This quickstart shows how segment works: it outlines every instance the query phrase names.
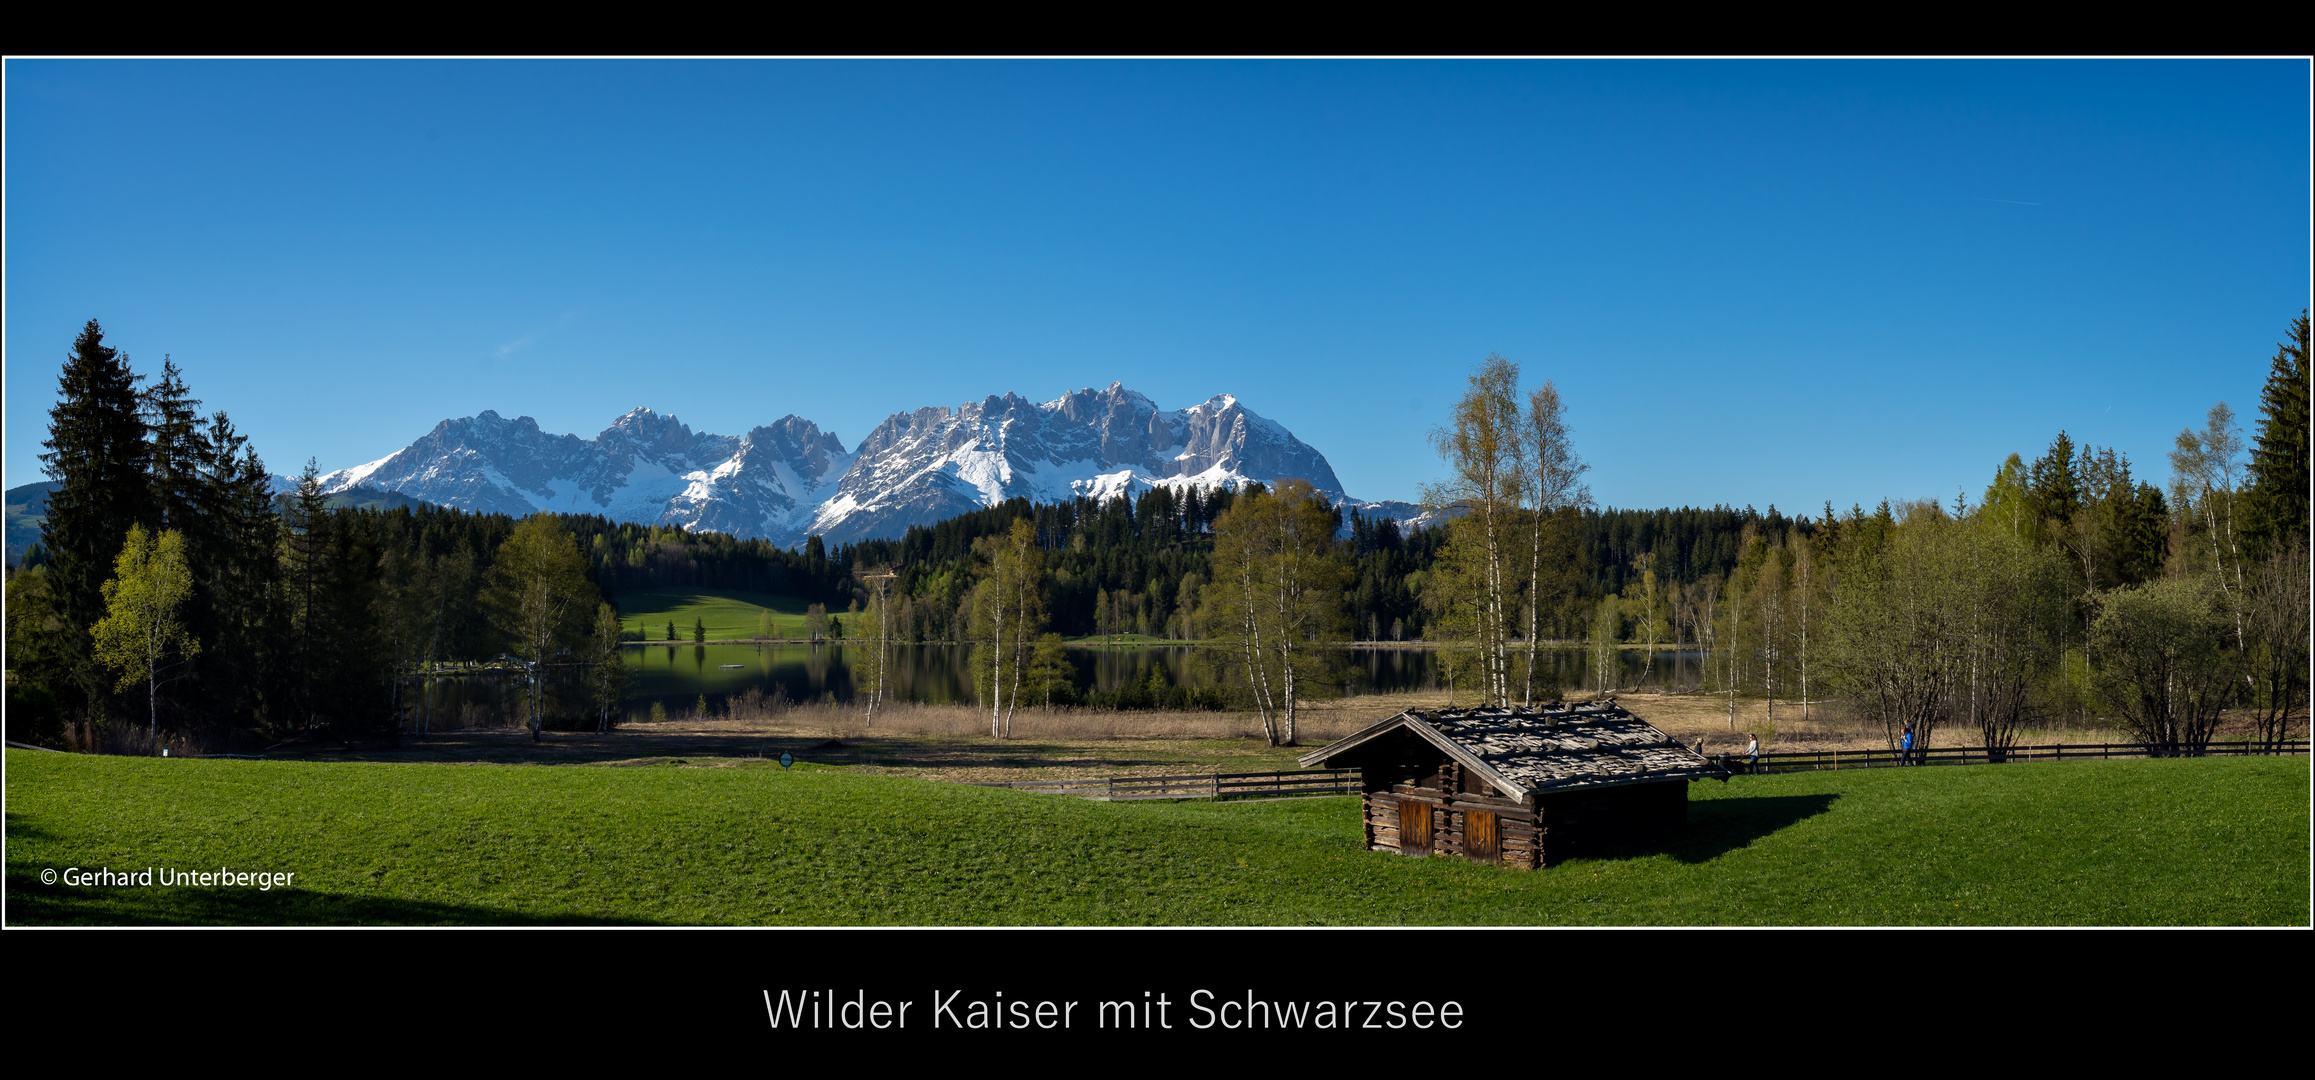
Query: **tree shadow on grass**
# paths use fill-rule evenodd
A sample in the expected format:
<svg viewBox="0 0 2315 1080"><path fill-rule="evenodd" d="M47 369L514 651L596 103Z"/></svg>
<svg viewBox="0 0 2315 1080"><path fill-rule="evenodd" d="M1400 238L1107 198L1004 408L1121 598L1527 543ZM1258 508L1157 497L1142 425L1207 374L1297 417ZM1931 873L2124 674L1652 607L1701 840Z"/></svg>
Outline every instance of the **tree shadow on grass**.
<svg viewBox="0 0 2315 1080"><path fill-rule="evenodd" d="M73 887L41 883L38 868L10 866L6 876L6 922L16 926L656 926L651 920L606 917L576 912L529 913L472 905L329 893L290 888L268 890L153 887Z"/></svg>
<svg viewBox="0 0 2315 1080"><path fill-rule="evenodd" d="M9 844L21 844L55 839L54 834L49 831L31 823L26 814L10 812L4 815L4 835Z"/></svg>
<svg viewBox="0 0 2315 1080"><path fill-rule="evenodd" d="M1686 823L1677 833L1647 839L1582 846L1568 851L1569 859L1627 859L1667 855L1684 864L1706 863L1804 820L1829 811L1840 795L1831 793L1719 799L1688 803Z"/></svg>

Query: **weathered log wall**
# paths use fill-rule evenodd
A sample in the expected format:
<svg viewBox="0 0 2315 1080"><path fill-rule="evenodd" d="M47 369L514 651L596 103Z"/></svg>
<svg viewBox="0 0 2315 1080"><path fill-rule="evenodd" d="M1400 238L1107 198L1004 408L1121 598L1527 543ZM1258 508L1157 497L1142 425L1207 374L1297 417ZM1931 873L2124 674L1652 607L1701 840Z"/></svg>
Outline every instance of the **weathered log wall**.
<svg viewBox="0 0 2315 1080"><path fill-rule="evenodd" d="M1666 835L1679 829L1685 821L1687 781L1681 780L1547 794L1530 803L1493 794L1457 790L1467 785L1452 762L1425 778L1433 785L1401 780L1379 788L1371 784L1362 799L1364 839L1370 850L1407 854L1445 854L1488 860L1489 852L1475 849L1473 814L1493 815L1495 823L1495 859L1516 867L1532 869L1603 847ZM1432 822L1427 852L1410 851L1409 834L1402 827L1402 807L1426 806Z"/></svg>
<svg viewBox="0 0 2315 1080"><path fill-rule="evenodd" d="M1401 782L1384 791L1366 793L1363 800L1365 841L1371 850L1410 854L1408 836L1402 826L1402 805L1428 806L1432 822L1428 854L1445 854L1484 859L1532 869L1539 863L1541 833L1535 822L1533 808L1523 802L1494 795L1455 792ZM1495 820L1496 850L1490 860L1485 852L1472 850L1473 814L1490 814Z"/></svg>

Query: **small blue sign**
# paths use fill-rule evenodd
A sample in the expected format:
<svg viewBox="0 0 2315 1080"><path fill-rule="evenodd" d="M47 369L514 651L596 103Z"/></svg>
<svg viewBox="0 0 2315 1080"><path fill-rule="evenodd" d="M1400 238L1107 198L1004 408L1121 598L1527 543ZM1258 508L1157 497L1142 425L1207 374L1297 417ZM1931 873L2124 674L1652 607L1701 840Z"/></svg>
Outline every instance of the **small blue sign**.
<svg viewBox="0 0 2315 1080"><path fill-rule="evenodd" d="M794 761L793 754L784 750L779 758L780 763L784 770L793 765Z"/></svg>

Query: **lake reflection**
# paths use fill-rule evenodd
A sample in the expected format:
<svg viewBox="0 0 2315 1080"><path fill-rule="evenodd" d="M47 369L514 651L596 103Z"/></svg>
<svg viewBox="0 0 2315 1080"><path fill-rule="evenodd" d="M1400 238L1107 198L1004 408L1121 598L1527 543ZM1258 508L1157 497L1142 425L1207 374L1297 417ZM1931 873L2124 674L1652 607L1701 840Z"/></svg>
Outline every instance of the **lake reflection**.
<svg viewBox="0 0 2315 1080"><path fill-rule="evenodd" d="M635 708L657 699L672 709L687 706L703 694L712 699L756 689L769 696L780 690L792 701L848 700L853 696L852 663L868 646L825 643L821 644L656 644L625 649ZM1076 648L1069 650L1079 687L1105 691L1148 682L1154 669L1168 686L1205 686L1226 675L1217 670L1215 652L1184 647ZM1344 676L1311 689L1322 695L1435 689L1443 676L1438 649L1412 647L1348 649L1338 656ZM893 646L893 698L932 704L969 703L976 698L968 682L966 646L919 644ZM1694 688L1699 683L1700 653L1657 650L1652 666L1643 652L1623 651L1615 684L1622 687ZM1590 687L1590 652L1563 648L1538 651L1539 680L1564 688ZM1515 657L1514 687L1524 686L1525 654ZM1476 657L1463 653L1455 663L1469 665Z"/></svg>

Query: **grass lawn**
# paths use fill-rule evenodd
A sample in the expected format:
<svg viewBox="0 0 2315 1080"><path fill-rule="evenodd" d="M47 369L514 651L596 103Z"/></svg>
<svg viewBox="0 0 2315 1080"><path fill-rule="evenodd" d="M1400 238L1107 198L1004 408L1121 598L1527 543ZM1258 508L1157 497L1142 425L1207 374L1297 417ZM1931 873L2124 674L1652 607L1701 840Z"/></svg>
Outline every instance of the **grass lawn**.
<svg viewBox="0 0 2315 1080"><path fill-rule="evenodd" d="M647 641L664 641L668 622L674 622L679 640L691 643L695 620L704 620L709 640L753 639L759 636L759 614L768 609L774 614L774 637L802 639L805 635L806 600L797 597L753 592L683 588L663 588L624 592L618 596L622 630L642 630Z"/></svg>
<svg viewBox="0 0 2315 1080"><path fill-rule="evenodd" d="M517 766L110 758L7 750L6 915L9 924L355 923L994 924L2267 924L2308 924L2308 759L2126 761L1812 773L1693 784L1688 827L1675 841L1527 872L1442 858L1415 860L1360 850L1355 798L1228 803L1105 804L813 766ZM295 870L288 889L44 886L41 870L74 867Z"/></svg>

